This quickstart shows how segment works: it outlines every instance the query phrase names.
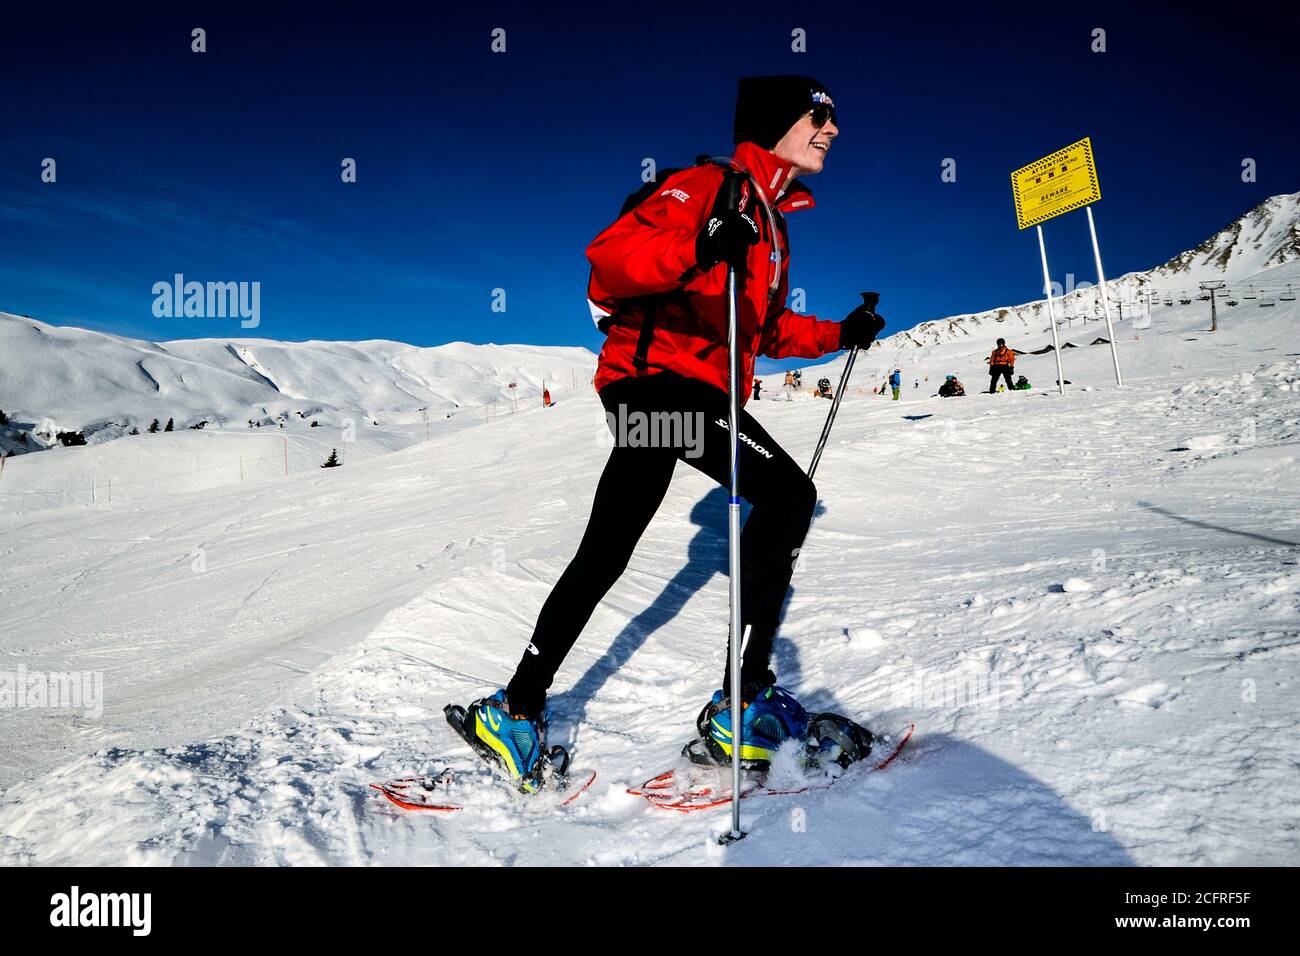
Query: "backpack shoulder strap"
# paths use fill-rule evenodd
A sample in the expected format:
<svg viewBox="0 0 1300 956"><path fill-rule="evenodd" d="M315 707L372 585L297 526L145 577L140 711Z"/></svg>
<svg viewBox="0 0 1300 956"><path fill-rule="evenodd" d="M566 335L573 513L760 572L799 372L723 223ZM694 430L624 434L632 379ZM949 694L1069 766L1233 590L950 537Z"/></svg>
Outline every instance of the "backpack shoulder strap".
<svg viewBox="0 0 1300 956"><path fill-rule="evenodd" d="M619 212L619 218L649 199L656 189L673 176L691 167L672 167L656 172L656 178L645 183L638 189L626 197ZM713 164L724 168L739 169L729 156L710 156L702 154L695 158L694 167Z"/></svg>

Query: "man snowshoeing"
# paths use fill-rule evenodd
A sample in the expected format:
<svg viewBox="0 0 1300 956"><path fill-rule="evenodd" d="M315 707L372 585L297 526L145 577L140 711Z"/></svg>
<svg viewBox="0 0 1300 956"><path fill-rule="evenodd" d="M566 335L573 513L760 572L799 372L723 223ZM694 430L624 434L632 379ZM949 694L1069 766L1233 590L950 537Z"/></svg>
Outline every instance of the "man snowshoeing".
<svg viewBox="0 0 1300 956"><path fill-rule="evenodd" d="M530 642L508 686L468 707L462 729L480 751L489 750L525 790L536 789L538 763L546 756L544 706L553 678L603 596L623 573L639 539L664 498L679 459L729 487L731 446L728 419L728 266L736 270L741 402L748 400L756 356L816 358L844 348L869 347L885 322L864 304L837 323L786 309L788 253L785 213L814 206L810 192L795 177L820 172L838 131L834 104L825 86L806 76L766 76L740 80L734 123L735 152L728 165L715 160L672 173L595 238L586 251L592 268L589 291L593 317L607 335L594 384L616 435L579 549L542 607ZM742 535L741 620L748 634L742 665L742 759L767 761L783 740L804 735L810 718L794 698L776 684L769 657L794 566L818 498L813 483L761 424L742 410L739 421L739 492L753 506ZM662 447L624 440L615 424L635 414L695 416L703 435L692 446ZM715 692L696 722L707 747L719 760L731 757L731 708L724 689ZM729 668L720 686L729 688Z"/></svg>

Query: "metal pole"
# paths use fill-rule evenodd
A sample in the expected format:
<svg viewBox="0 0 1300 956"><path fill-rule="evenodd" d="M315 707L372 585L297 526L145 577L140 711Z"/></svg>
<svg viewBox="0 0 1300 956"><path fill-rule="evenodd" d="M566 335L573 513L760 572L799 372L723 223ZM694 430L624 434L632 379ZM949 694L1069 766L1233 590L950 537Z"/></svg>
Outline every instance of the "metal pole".
<svg viewBox="0 0 1300 956"><path fill-rule="evenodd" d="M732 821L730 840L738 840L744 835L740 827L742 731L742 688L741 675L742 657L740 537L741 533L740 519L741 515L738 482L740 373L735 268L728 267L729 412L730 446L730 487L728 507L729 530L730 620L729 630L730 702L732 737Z"/></svg>
<svg viewBox="0 0 1300 956"><path fill-rule="evenodd" d="M1052 331L1054 353L1058 372L1058 387L1060 394L1065 395L1065 381L1062 368L1057 326L1055 318L1049 270L1045 252L1045 245L1041 225L1036 226L1044 279L1044 284L1047 300L1050 324Z"/></svg>
<svg viewBox="0 0 1300 956"><path fill-rule="evenodd" d="M809 479L813 478L847 385L859 349L855 345L850 351L830 409L808 470ZM873 314L880 297L878 292L861 292L862 301Z"/></svg>
<svg viewBox="0 0 1300 956"><path fill-rule="evenodd" d="M1200 289L1209 293L1211 304L1212 323L1211 332L1217 331L1217 323L1216 294L1218 290L1222 289L1225 283L1222 281L1216 280L1199 284Z"/></svg>
<svg viewBox="0 0 1300 956"><path fill-rule="evenodd" d="M1108 298L1106 290L1106 281L1102 265L1093 215L1090 206L1085 206L1094 253L1099 281L1099 289L1109 337L1117 386L1123 386L1114 332L1110 315Z"/></svg>
<svg viewBox="0 0 1300 956"><path fill-rule="evenodd" d="M829 435L833 421L836 416L846 385L858 352L858 348L855 344L851 349L847 358L834 398L808 470L810 480L814 475Z"/></svg>

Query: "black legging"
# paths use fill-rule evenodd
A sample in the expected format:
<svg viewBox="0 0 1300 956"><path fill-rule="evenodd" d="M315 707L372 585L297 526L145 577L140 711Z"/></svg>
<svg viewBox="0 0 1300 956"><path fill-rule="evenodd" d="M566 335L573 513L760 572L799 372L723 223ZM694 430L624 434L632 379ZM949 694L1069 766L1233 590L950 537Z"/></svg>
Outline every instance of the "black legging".
<svg viewBox="0 0 1300 956"><path fill-rule="evenodd" d="M600 601L624 571L636 545L663 500L679 458L728 488L731 481L727 394L712 385L666 372L643 377L621 379L607 386L599 393L609 418L634 423L639 415L667 412L693 416L694 431L690 447L679 439L673 447L634 447L615 433L615 444L599 481L589 521L578 551L543 605L531 642L506 690L511 712L539 716L555 674ZM753 506L742 532L742 624L751 626L742 666L742 682L761 686L776 680L769 667L772 645L797 556L817 503L815 484L752 416L740 411L739 492ZM721 686L729 687L729 666Z"/></svg>

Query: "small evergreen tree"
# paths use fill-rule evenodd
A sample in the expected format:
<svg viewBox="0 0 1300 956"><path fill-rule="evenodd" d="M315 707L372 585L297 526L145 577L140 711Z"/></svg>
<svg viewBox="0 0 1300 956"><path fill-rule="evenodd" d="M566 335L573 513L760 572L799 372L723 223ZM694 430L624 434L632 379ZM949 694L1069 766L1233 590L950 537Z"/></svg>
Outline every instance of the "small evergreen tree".
<svg viewBox="0 0 1300 956"><path fill-rule="evenodd" d="M325 468L339 467L342 463L338 460L337 451L336 449L332 449L331 454L320 467Z"/></svg>
<svg viewBox="0 0 1300 956"><path fill-rule="evenodd" d="M9 424L9 420L5 413L0 409L0 426L3 426Z"/></svg>
<svg viewBox="0 0 1300 956"><path fill-rule="evenodd" d="M159 431L160 425L158 419L154 419L151 424L148 430L149 433L155 433Z"/></svg>
<svg viewBox="0 0 1300 956"><path fill-rule="evenodd" d="M139 431L137 427L133 426L128 433L131 435L138 435Z"/></svg>
<svg viewBox="0 0 1300 956"><path fill-rule="evenodd" d="M173 431L173 419L170 417L167 423L163 430L166 432L170 432Z"/></svg>

